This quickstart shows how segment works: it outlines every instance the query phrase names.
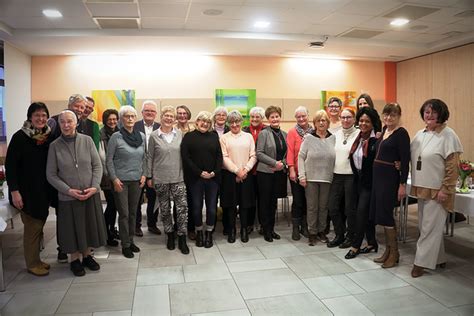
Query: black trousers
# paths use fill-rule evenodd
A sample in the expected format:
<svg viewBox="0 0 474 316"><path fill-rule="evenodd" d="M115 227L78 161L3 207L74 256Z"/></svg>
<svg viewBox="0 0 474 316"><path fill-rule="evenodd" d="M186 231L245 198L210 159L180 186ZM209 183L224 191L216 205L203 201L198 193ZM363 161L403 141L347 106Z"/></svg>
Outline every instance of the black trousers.
<svg viewBox="0 0 474 316"><path fill-rule="evenodd" d="M294 220L298 220L300 225L301 224L301 220L305 215L306 217L307 210L306 197L305 192L305 188L300 185L298 180L295 182L290 180L290 184L293 198L292 205L291 213L293 221Z"/></svg>
<svg viewBox="0 0 474 316"><path fill-rule="evenodd" d="M147 216L147 227L153 227L157 225L158 215L159 211L158 210L158 206L155 210L154 208L156 200L156 192L154 188L150 188L145 185L140 194L139 203L137 207L136 218L136 226L141 228L142 219L141 206L143 202L143 196L145 192L148 201L147 204L147 208L146 212Z"/></svg>
<svg viewBox="0 0 474 316"><path fill-rule="evenodd" d="M258 210L259 220L263 228L264 233L270 233L274 231L275 220L275 216L277 204L277 195L275 183L275 174L261 172L257 172L257 179L259 194L259 205Z"/></svg>
<svg viewBox="0 0 474 316"><path fill-rule="evenodd" d="M106 225L108 237L110 240L111 236L111 231L115 226L116 219L117 213L117 209L115 205L115 201L114 197L113 192L112 190L103 190L104 194L107 204L106 208L104 212L105 223Z"/></svg>
<svg viewBox="0 0 474 316"><path fill-rule="evenodd" d="M338 174L334 174L333 180L330 191L329 210L330 216L333 223L336 236L343 237L346 233L346 238L353 239L355 234L355 209L353 197L354 184L353 181L353 175ZM344 208L341 210L340 206L342 201L344 201ZM345 215L346 220L343 219Z"/></svg>
<svg viewBox="0 0 474 316"><path fill-rule="evenodd" d="M352 242L352 247L359 249L361 246L365 235L368 245L375 246L377 243L375 235L375 224L369 220L370 203L371 193L371 189L366 188L359 184L355 183L357 194L354 195L354 205L356 206L355 225L355 236Z"/></svg>

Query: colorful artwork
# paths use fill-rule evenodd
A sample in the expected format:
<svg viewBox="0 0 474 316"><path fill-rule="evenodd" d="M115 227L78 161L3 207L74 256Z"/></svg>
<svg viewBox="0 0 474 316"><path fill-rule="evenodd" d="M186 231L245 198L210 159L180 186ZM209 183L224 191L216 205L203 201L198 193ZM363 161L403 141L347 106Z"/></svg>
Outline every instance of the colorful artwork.
<svg viewBox="0 0 474 316"><path fill-rule="evenodd" d="M357 108L356 107L357 96L358 98L357 92L353 91L321 91L321 109L323 109L327 110L327 104L328 100L332 97L337 97L342 100L342 105L343 103L342 109L349 108L356 112Z"/></svg>
<svg viewBox="0 0 474 316"><path fill-rule="evenodd" d="M229 111L234 110L238 110L242 115L244 120L242 124L244 126L249 124L249 111L251 108L256 106L256 89L216 89L216 93L215 102L216 106L222 106L226 107Z"/></svg>
<svg viewBox="0 0 474 316"><path fill-rule="evenodd" d="M94 112L90 115L90 119L95 121L102 125L102 114L105 110L110 109L114 109L119 110L120 107L124 105L130 105L135 107L135 90L93 90L91 96L95 102Z"/></svg>

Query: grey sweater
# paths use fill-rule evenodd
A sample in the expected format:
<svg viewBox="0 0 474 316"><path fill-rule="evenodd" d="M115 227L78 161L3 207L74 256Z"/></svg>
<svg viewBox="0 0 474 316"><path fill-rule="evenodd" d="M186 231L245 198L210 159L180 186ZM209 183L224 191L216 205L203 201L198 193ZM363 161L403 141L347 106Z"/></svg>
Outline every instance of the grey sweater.
<svg viewBox="0 0 474 316"><path fill-rule="evenodd" d="M259 133L257 141L256 150L256 154L258 162L256 170L260 172L269 173L275 173L271 168L275 167L277 162L276 157L276 146L274 137L271 131L271 127L266 127ZM286 142L287 132L281 131Z"/></svg>
<svg viewBox="0 0 474 316"><path fill-rule="evenodd" d="M311 135L306 135L301 146L298 157L298 178L301 180L305 180L309 182L320 182L331 183L333 178L333 173L335 161L335 136L333 135L326 138L321 138Z"/></svg>
<svg viewBox="0 0 474 316"><path fill-rule="evenodd" d="M165 184L178 183L183 181L183 171L181 153L180 149L182 140L182 131L175 129L176 133L173 138L173 140L169 143L159 135L161 129L159 129L152 132L149 139L146 163L147 166L146 171L146 178L152 178L154 184Z"/></svg>
<svg viewBox="0 0 474 316"><path fill-rule="evenodd" d="M100 191L100 183L102 176L102 165L95 145L91 137L77 133L75 142L68 142L62 137L57 138L50 146L48 154L48 159L46 173L49 183L58 190L58 199L62 201L70 201L75 199L68 194L69 188L82 190L88 188L93 187Z"/></svg>
<svg viewBox="0 0 474 316"><path fill-rule="evenodd" d="M141 145L137 148L131 146L126 143L121 133L117 132L111 135L108 145L107 150L106 163L109 177L111 181L113 181L118 178L122 181L139 181L142 175L144 175L145 153L145 136L142 132L141 134L143 141Z"/></svg>

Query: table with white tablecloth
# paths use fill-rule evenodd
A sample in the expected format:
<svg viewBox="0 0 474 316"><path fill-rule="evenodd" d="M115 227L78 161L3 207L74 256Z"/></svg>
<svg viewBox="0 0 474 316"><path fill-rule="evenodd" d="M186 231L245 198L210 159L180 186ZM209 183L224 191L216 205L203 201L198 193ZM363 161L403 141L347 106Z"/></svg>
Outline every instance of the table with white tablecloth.
<svg viewBox="0 0 474 316"><path fill-rule="evenodd" d="M456 193L454 203L454 210L465 215L470 216L474 216L474 190L470 190L469 193ZM408 203L409 195L403 199L400 206L399 217L399 225L400 229L399 234L399 238L405 243L407 236L408 207ZM451 229L450 236L453 236L454 232L454 216L448 216L448 220L450 220L450 227ZM411 190L411 183L410 178L407 182L407 192L409 193ZM447 232L448 234L448 227Z"/></svg>

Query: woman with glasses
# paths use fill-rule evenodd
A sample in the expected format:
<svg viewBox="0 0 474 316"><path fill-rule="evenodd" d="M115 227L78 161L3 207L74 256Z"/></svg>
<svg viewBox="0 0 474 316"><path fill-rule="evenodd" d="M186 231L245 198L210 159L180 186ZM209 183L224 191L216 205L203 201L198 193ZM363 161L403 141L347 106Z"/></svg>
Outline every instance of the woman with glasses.
<svg viewBox="0 0 474 316"><path fill-rule="evenodd" d="M342 123L340 118L342 107L342 102L339 98L335 97L331 97L328 101L327 108L327 112L330 120L330 124L328 129L330 133L335 134L335 131L336 132L342 128Z"/></svg>
<svg viewBox="0 0 474 316"><path fill-rule="evenodd" d="M382 115L385 126L380 137L377 141L376 146L376 154L373 167L373 177L370 212L370 218L376 225L380 225L384 227L385 238L386 242L386 248L382 256L374 259L374 262L383 263L382 268L390 268L396 265L399 260L399 256L395 223L393 212L394 208L397 204L406 194L406 183L408 175L410 158L410 139L408 133L404 128L400 126L401 108L399 104L395 103L388 103L383 109ZM395 165L396 160L401 163L398 169Z"/></svg>

